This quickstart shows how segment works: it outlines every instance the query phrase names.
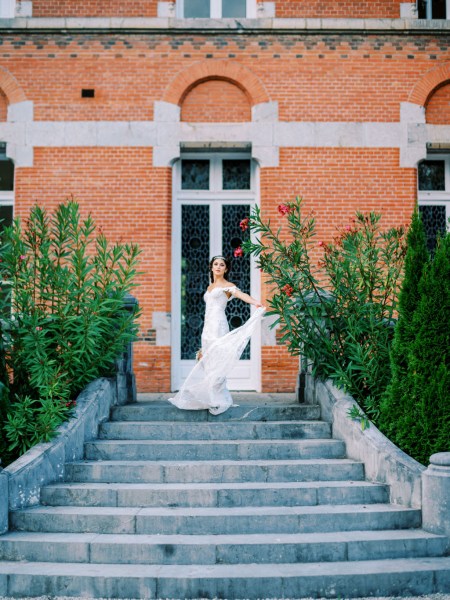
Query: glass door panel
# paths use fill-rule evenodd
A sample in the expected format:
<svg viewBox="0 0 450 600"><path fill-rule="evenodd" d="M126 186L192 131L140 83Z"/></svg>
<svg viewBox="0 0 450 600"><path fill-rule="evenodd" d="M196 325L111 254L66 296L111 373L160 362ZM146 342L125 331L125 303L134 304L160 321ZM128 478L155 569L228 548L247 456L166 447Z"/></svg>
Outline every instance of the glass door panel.
<svg viewBox="0 0 450 600"><path fill-rule="evenodd" d="M248 255L233 257L234 251L241 246L243 233L240 228L239 223L245 218L249 216L251 208L249 204L236 204L232 205L223 205L222 210L222 251L224 255L232 257L232 267L229 279L243 292L250 294L250 256ZM227 318L231 329L234 329L242 325L250 316L250 305L241 301L232 300L228 303L226 311ZM240 360L248 360L250 357L250 342L249 342Z"/></svg>
<svg viewBox="0 0 450 600"><path fill-rule="evenodd" d="M203 326L204 312L204 306L203 295L209 284L208 275L208 266L210 247L210 205L182 205L181 224L181 336L181 359L194 360L196 352L201 348L201 334Z"/></svg>

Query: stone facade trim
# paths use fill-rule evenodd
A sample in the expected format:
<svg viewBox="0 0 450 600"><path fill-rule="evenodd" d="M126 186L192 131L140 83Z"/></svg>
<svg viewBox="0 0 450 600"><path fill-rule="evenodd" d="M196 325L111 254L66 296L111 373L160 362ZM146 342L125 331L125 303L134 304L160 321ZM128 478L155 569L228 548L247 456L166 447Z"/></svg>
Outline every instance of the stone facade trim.
<svg viewBox="0 0 450 600"><path fill-rule="evenodd" d="M42 31L57 32L82 31L111 33L116 31L122 33L145 32L180 32L211 33L218 30L223 34L229 31L233 34L237 31L248 32L267 31L278 35L291 32L320 33L338 33L346 34L350 32L367 33L398 34L399 32L416 34L420 33L436 35L441 33L447 35L450 28L450 20L402 18L393 19L383 18L266 18L246 19L180 19L164 16L153 18L129 17L52 17L19 17L0 20L0 30L13 31L44 32Z"/></svg>

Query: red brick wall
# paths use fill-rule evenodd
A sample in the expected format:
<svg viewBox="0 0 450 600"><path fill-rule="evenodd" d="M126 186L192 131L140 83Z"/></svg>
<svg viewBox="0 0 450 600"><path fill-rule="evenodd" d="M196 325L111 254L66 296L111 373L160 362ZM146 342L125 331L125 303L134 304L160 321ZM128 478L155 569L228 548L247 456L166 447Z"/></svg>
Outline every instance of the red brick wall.
<svg viewBox="0 0 450 600"><path fill-rule="evenodd" d="M187 95L184 99L181 106L181 120L189 122L242 122L251 120L251 108L246 94L237 86L229 82L221 80L209 80L194 87Z"/></svg>
<svg viewBox="0 0 450 600"><path fill-rule="evenodd" d="M178 73L207 58L236 60L260 79L271 100L279 102L280 120L331 121L398 121L400 102L408 100L409 92L424 73L441 60L448 60L448 44L444 39L422 38L417 40L394 36L291 36L280 38L265 35L246 37L235 36L195 37L186 35L160 36L75 35L68 37L43 34L11 37L5 35L0 53L1 64L10 71L24 89L25 95L35 103L35 120L145 120L153 118L153 102L162 98L164 91ZM95 88L95 99L81 99L81 88ZM177 42L172 49L171 41Z"/></svg>
<svg viewBox="0 0 450 600"><path fill-rule="evenodd" d="M142 17L157 17L157 0L146 0L142 1L136 0L33 0L33 17L100 17L119 16Z"/></svg>
<svg viewBox="0 0 450 600"><path fill-rule="evenodd" d="M18 81L27 99L34 102L35 120L153 120L153 101L160 100L178 74L204 60L210 64L216 59L235 61L258 78L271 101L277 101L282 121L398 121L401 101L407 101L412 88L432 67L449 60L447 38L391 36L317 35L223 35L207 36L187 34L161 35L52 35L44 33L12 36L4 34L0 51L0 64ZM171 312L170 274L171 270L171 169L152 167L152 149L140 148L35 148L33 168L16 168L16 213L25 214L35 199L52 206L73 193L85 211L89 209L111 239L122 238L139 242L143 249L141 287L135 291L143 307L141 340L136 346L136 366L141 391L169 390L170 384L170 348L156 346L151 317L154 311ZM399 168L399 150L344 148L281 148L280 167L261 169L261 202L263 213L282 223L275 207L281 202L302 194L306 207L316 210L319 238L330 239L337 225L346 224L356 210L382 210L386 224L407 222L416 194L415 170ZM183 118L200 119L200 97L205 90L208 101L228 96L229 119L244 110L243 93L237 87L222 81L209 81L192 89L183 106ZM283 347L263 347L264 390L293 389L298 362ZM442 87L430 101L427 118L432 118L433 105L448 92ZM95 99L80 99L83 86L96 88ZM216 114L211 103L208 119L223 119L224 107Z"/></svg>
<svg viewBox="0 0 450 600"><path fill-rule="evenodd" d="M446 84L438 89L431 97L426 108L426 122L432 124L450 124L450 84Z"/></svg>
<svg viewBox="0 0 450 600"><path fill-rule="evenodd" d="M299 357L294 357L289 354L286 347L278 346L267 346L262 348L262 392L291 392L295 390L299 368Z"/></svg>
<svg viewBox="0 0 450 600"><path fill-rule="evenodd" d="M5 122L7 119L7 112L8 104L6 96L3 94L1 90L0 91L0 122Z"/></svg>
<svg viewBox="0 0 450 600"><path fill-rule="evenodd" d="M72 196L79 202L83 214L91 212L97 225L101 226L108 239L138 242L142 250L140 269L146 273L139 280L140 285L133 293L137 297L142 308L141 329L142 334L152 327L152 311L170 311L171 233L171 170L167 168L152 168L152 149L100 148L36 148L33 168L16 168L16 214L26 214L34 203L38 202L50 208ZM160 387L169 381L170 371L167 367L167 348L156 347L154 341L137 343L135 366L140 385L148 385L157 380ZM155 364L160 366L155 370Z"/></svg>
<svg viewBox="0 0 450 600"><path fill-rule="evenodd" d="M276 3L276 16L283 18L301 17L308 18L400 18L400 0L364 0L360 1L356 0L278 0Z"/></svg>
<svg viewBox="0 0 450 600"><path fill-rule="evenodd" d="M322 18L333 17L351 18L355 17L366 18L396 18L400 16L400 0L276 0L276 16L286 18L297 17L318 17ZM147 0L143 1L131 0L84 0L80 1L70 0L33 0L33 16L40 17L96 17L119 16L142 17L157 17L157 0Z"/></svg>

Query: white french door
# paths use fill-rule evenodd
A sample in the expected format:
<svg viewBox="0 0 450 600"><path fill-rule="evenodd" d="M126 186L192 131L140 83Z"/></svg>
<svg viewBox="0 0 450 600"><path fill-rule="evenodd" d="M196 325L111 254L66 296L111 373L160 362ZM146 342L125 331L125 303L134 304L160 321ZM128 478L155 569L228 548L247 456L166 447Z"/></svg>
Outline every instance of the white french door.
<svg viewBox="0 0 450 600"><path fill-rule="evenodd" d="M253 259L247 256L233 256L249 232L242 232L240 222L249 215L257 196L257 170L250 158L237 154L198 154L184 155L173 168L173 197L172 288L172 390L179 389L195 363L195 353L200 348L205 306L203 296L209 284L208 264L211 257L218 254L232 257L232 266L228 279L242 290L258 298L260 294L258 272L254 265ZM242 357L227 380L230 390L260 390L260 335L258 331L252 338ZM239 326L249 318L253 307L234 298L227 305L227 316L231 329Z"/></svg>

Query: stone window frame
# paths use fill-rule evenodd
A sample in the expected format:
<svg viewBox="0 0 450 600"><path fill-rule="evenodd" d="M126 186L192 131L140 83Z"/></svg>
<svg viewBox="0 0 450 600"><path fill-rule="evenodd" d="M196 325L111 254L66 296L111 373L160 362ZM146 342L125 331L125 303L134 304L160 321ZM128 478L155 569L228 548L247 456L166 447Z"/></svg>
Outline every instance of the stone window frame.
<svg viewBox="0 0 450 600"><path fill-rule="evenodd" d="M209 0L210 4L210 19L222 19L222 4L227 0ZM256 0L246 0L246 16L240 18L256 18L257 12ZM184 4L185 0L177 0L176 5L176 16L179 18L184 18Z"/></svg>
<svg viewBox="0 0 450 600"><path fill-rule="evenodd" d="M16 0L0 0L0 19L9 19L14 18L16 9Z"/></svg>

